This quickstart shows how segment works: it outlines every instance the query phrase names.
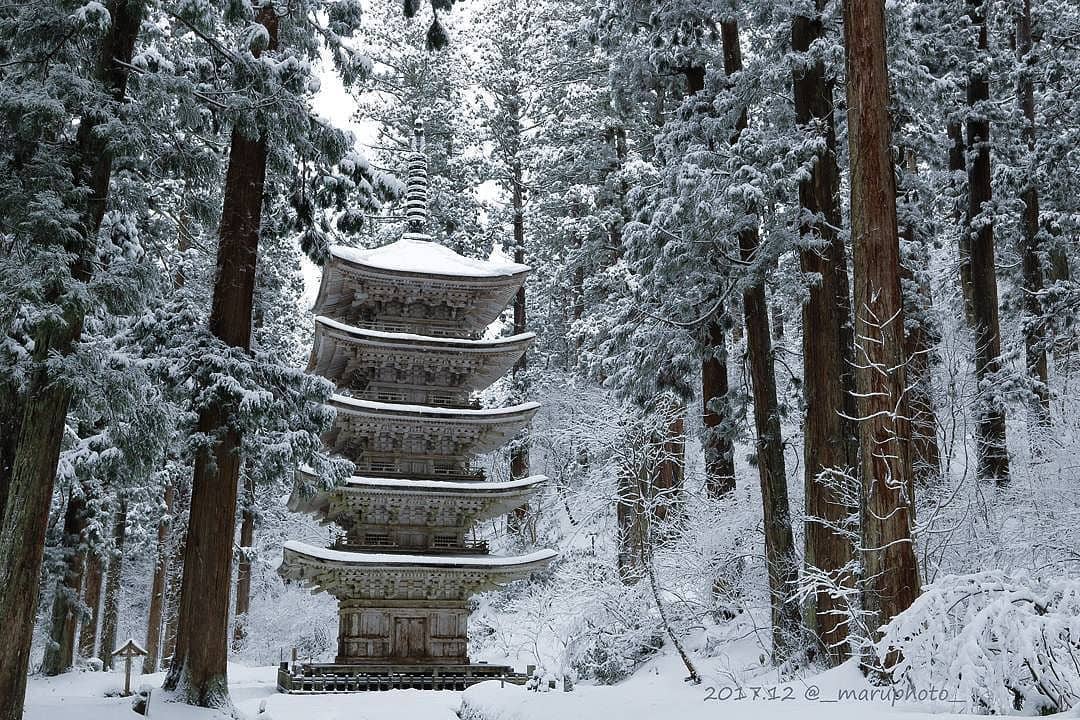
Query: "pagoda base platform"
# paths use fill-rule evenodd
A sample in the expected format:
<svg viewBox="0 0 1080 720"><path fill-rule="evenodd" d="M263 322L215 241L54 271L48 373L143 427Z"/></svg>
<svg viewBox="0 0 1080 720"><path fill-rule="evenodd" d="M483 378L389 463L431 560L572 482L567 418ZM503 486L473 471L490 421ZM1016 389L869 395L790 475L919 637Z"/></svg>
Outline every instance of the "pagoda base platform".
<svg viewBox="0 0 1080 720"><path fill-rule="evenodd" d="M342 664L294 663L282 662L278 668L277 688L279 692L291 694L336 693L348 693L397 689L463 690L472 685L489 680L497 680L523 686L531 675L515 672L513 667L481 663L454 665L356 665Z"/></svg>

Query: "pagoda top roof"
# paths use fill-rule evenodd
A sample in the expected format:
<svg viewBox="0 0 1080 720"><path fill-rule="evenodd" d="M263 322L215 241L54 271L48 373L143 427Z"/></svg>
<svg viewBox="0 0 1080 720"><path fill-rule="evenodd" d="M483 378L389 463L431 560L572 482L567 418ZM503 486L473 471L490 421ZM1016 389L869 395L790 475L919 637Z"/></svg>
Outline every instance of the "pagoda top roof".
<svg viewBox="0 0 1080 720"><path fill-rule="evenodd" d="M322 315L316 315L315 320L316 324L345 334L357 339L369 341L384 341L395 345L412 344L428 345L448 349L475 350L496 350L527 342L535 338L535 333L529 332L503 337L479 339L472 339L430 336L411 333L387 332L350 325Z"/></svg>
<svg viewBox="0 0 1080 720"><path fill-rule="evenodd" d="M541 567L558 555L556 551L547 549L535 551L525 555L513 556L461 555L420 555L342 551L320 547L297 541L286 541L283 546L285 551L300 554L316 560L352 568L376 567L380 568L407 567L421 567L483 569L500 570L526 568L533 566Z"/></svg>
<svg viewBox="0 0 1080 720"><path fill-rule="evenodd" d="M525 414L530 414L540 407L540 403L533 401L512 406L491 408L460 408L380 402L350 397L345 395L335 394L330 397L331 404L350 410L375 414L389 414L418 417L444 418L450 420L475 420L479 421L508 419Z"/></svg>
<svg viewBox="0 0 1080 720"><path fill-rule="evenodd" d="M352 265L384 271L454 278L465 278L476 279L513 277L529 272L531 268L525 264L499 262L469 258L433 241L428 235L413 233L405 235L398 241L372 249L363 249L337 245L330 247L330 255Z"/></svg>

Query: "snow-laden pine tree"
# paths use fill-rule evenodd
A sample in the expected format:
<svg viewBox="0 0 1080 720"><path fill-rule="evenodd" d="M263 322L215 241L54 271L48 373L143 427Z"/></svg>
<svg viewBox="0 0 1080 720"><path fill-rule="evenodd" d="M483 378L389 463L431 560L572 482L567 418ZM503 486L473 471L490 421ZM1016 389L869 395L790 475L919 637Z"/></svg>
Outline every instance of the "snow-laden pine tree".
<svg viewBox="0 0 1080 720"><path fill-rule="evenodd" d="M283 6L268 2L256 8L230 8L222 13L209 6L188 7L189 15L173 17L178 26L193 32L211 55L220 56L216 91L231 99L219 109L228 133L228 157L218 235L216 270L206 332L193 334L199 355L207 360L195 377L196 442L175 645L165 687L193 705L218 706L229 705L226 668L238 486L245 457L253 458L249 471L280 477L302 460L316 459L321 449L319 435L331 418L322 404L331 390L324 382L274 361L252 346L258 255L266 189L287 185L274 179L297 177L296 168L313 169L319 186L363 204L384 186L367 165L351 157L353 138L312 115L309 99L318 88L314 69L323 45L328 43L340 74L354 80L370 63L348 44L361 16L359 3L306 3ZM329 481L341 473L340 464L323 464Z"/></svg>
<svg viewBox="0 0 1080 720"><path fill-rule="evenodd" d="M376 166L385 173L401 173L411 148L416 120L424 121L426 155L428 159L430 232L436 241L468 256L486 256L490 249L483 228L483 206L476 189L489 178L482 148L482 131L479 113L485 106L477 81L474 55L466 42L455 42L436 48L429 48L425 38L427 18L438 11L423 8L415 19L402 16L399 0L376 0L368 10L360 44L375 63L369 80L357 88L358 121L374 125L375 139L369 153ZM367 232L371 237L363 242L377 246L400 236L404 223L403 206L389 205L386 214ZM459 34L468 26L453 16L443 19L452 34ZM462 31L454 30L454 22L463 26Z"/></svg>
<svg viewBox="0 0 1080 720"><path fill-rule="evenodd" d="M486 3L475 9L480 21L477 30L480 61L476 70L476 82L491 106L483 119L484 137L492 146L486 174L496 183L500 193L489 213L489 231L516 263L523 264L532 256L527 250L527 217L536 179L533 167L535 163L536 113L539 86L548 81L540 72L543 36L538 32L542 27L544 16L541 5L515 0ZM529 475L529 443L527 429L513 441L510 448L510 478L523 478ZM515 334L526 332L528 284L523 284L514 297L512 329ZM528 356L524 353L513 368L513 396L519 401L527 395ZM513 510L507 517L508 530L516 534L522 533L527 525L529 506L524 505ZM530 226L528 234L535 235Z"/></svg>
<svg viewBox="0 0 1080 720"><path fill-rule="evenodd" d="M37 587L51 499L67 415L76 386L79 344L88 315L117 301L142 297L138 282L131 283L142 253L136 239L126 246L103 241L99 236L108 204L109 184L116 157L131 148L123 119L130 62L148 3L116 0L105 5L39 1L6 6L0 13L5 61L0 69L3 167L0 171L4 246L2 258L4 362L0 400L5 426L0 461L0 494L3 498L0 532L0 610L8 624L8 647L0 662L0 719L20 719L38 594Z"/></svg>

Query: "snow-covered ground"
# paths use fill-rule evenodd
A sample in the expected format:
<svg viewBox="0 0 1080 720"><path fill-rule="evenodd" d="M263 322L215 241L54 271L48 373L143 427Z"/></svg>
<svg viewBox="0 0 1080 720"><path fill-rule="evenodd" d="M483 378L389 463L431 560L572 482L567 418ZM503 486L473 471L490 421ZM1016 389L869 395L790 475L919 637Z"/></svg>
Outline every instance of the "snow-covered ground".
<svg viewBox="0 0 1080 720"><path fill-rule="evenodd" d="M276 667L247 667L230 663L229 674L231 696L239 717L263 720L454 720L461 705L461 692L398 690L373 693L325 695L286 695L276 692ZM132 697L117 697L123 686L123 671L109 673L73 672L51 678L32 676L29 682L25 720L136 720L142 717L132 710ZM165 696L160 689L163 673L133 678L133 688L152 688L149 717L155 720L221 720L225 714L164 701Z"/></svg>
<svg viewBox="0 0 1080 720"><path fill-rule="evenodd" d="M491 680L462 692L405 690L370 693L314 695L285 695L275 692L275 667L230 666L230 691L239 716L252 720L453 720L459 716L464 720L675 720L713 720L718 717L755 720L917 720L959 718L962 705L940 700L892 699L887 689L870 686L853 663L792 683L771 684L766 671L756 679L732 674L733 658L726 654L697 661L704 682L697 686L684 682L685 671L676 653L664 651L624 682L609 686L577 683L570 692L556 690L537 692ZM26 720L135 720L140 717L131 710L131 698L115 697L123 683L123 672L103 673L74 672L55 678L30 677ZM161 673L137 678L136 687L153 687L150 715L154 720L219 720L223 714L165 702L160 689ZM1058 717L1079 717L1076 711Z"/></svg>
<svg viewBox="0 0 1080 720"><path fill-rule="evenodd" d="M916 720L957 718L949 703L898 699L894 702L886 688L875 688L867 683L853 662L804 680L777 685L764 678L735 681L728 672L728 658L715 658L710 662L696 661L703 680L698 686L683 681L686 673L677 655L666 652L622 683L610 686L576 684L570 693L560 689L537 693L514 686L500 687L496 681L474 686L462 694L461 720L622 720L714 720L718 718L756 720Z"/></svg>

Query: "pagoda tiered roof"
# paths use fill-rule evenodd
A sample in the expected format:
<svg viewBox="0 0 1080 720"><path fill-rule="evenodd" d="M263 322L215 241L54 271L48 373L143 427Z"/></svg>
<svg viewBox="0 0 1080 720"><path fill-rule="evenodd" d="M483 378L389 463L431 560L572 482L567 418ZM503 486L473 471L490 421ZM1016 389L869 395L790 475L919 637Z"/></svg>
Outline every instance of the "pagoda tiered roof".
<svg viewBox="0 0 1080 720"><path fill-rule="evenodd" d="M488 482L410 479L406 478L377 478L354 476L341 485L325 490L306 500L293 502L291 509L316 515L324 524L335 522L344 527L390 524L450 528L469 528L475 522L502 515L527 502L529 497L546 482L547 477L540 475L504 482ZM314 477L311 469L301 469L299 473Z"/></svg>
<svg viewBox="0 0 1080 720"><path fill-rule="evenodd" d="M350 387L354 394L364 392L369 386L402 385L396 371L400 370L417 379L419 387L402 393L402 399L424 400L448 393L462 395L488 387L507 372L528 348L536 336L531 332L501 338L473 340L460 338L434 337L410 333L391 333L350 325L319 315L315 320L315 341L308 370L332 381L340 388ZM393 377L381 378L387 372L393 372ZM369 399L381 399L368 391Z"/></svg>
<svg viewBox="0 0 1080 720"><path fill-rule="evenodd" d="M448 277L457 281L463 279L496 279L524 275L531 269L528 265L470 258L459 254L447 247L433 242L430 236L419 234L406 234L400 241L369 249L363 249L344 246L332 246L330 250L332 256L348 262L353 265L379 272L398 272L413 276L420 275Z"/></svg>
<svg viewBox="0 0 1080 720"><path fill-rule="evenodd" d="M322 280L314 309L317 314L332 316L345 323L393 332L417 332L421 334L460 337L477 334L497 318L523 282L530 268L526 265L479 260L465 257L420 235L407 236L394 243L370 250L338 246L330 247L330 256L323 269Z"/></svg>
<svg viewBox="0 0 1080 720"><path fill-rule="evenodd" d="M422 122L417 121L405 200L408 231L398 242L374 249L331 247L315 304L315 339L308 370L335 383L338 391L326 403L337 412L323 443L353 463L357 474L340 485L290 502L290 508L339 525L332 549L295 542L285 543L279 575L339 599L338 651L331 672L354 674L356 667L468 667L468 596L542 570L557 553L547 550L511 557L489 556L487 543L471 534L477 521L513 512L547 480L542 476L487 483L482 472L470 466L475 456L497 450L526 426L540 406L535 402L483 409L470 395L494 383L520 359L534 338L531 332L493 340L480 338L522 286L529 267L516 263L468 258L432 241L427 234L427 169ZM315 471L301 467L297 475L310 482Z"/></svg>
<svg viewBox="0 0 1080 720"><path fill-rule="evenodd" d="M328 444L337 452L353 446L363 445L362 440L374 451L379 452L377 437L400 438L408 454L408 438L423 442L424 447L444 447L442 451L435 450L434 455L461 457L495 451L528 424L540 406L536 401L505 407L472 409L403 404L367 400L334 394L329 403L338 413L334 427L327 436Z"/></svg>
<svg viewBox="0 0 1080 720"><path fill-rule="evenodd" d="M287 579L300 582L316 591L325 591L339 598L354 600L370 600L392 603L396 601L460 601L475 593L496 587L544 569L557 553L551 550L542 550L518 556L458 555L414 555L341 551L319 547L290 540L283 546L283 561L279 573Z"/></svg>

